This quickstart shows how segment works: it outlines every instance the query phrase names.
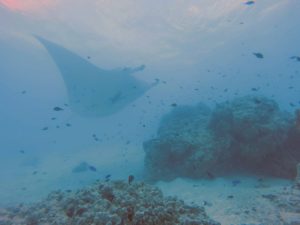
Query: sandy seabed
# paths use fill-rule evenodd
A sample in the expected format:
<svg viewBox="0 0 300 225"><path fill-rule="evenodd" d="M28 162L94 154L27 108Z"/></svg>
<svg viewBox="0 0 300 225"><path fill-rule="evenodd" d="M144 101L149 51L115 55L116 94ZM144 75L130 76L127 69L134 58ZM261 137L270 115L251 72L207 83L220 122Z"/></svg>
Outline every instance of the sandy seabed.
<svg viewBox="0 0 300 225"><path fill-rule="evenodd" d="M292 188L293 181L287 180L263 178L264 177L235 176L233 177L226 177L209 180L195 180L179 178L169 182L158 182L154 185L160 188L165 196L176 196L180 199L184 200L187 204L196 204L204 207L209 216L223 225L300 225L300 190ZM53 153L33 167L34 162L30 162L30 166L24 166L22 170L15 171L11 168L2 164L7 170L2 170L1 174L0 193L0 206L14 205L23 202L34 202L46 197L51 191L59 189L63 190L80 188L88 185L99 179L104 179L106 174L112 174L112 180L119 179L127 179L128 174L135 174L138 181L143 178L142 173L136 174L136 171L142 171L143 166L142 162L143 154L137 155L136 151L128 152L126 156L130 162L124 159L117 150L98 158L99 152L91 150L70 154ZM82 161L85 161L97 167L97 172L89 171L81 173L72 173L72 169ZM111 165L112 160L115 165Z"/></svg>
<svg viewBox="0 0 300 225"><path fill-rule="evenodd" d="M223 225L281 225L300 225L300 190L292 188L292 182L287 180L259 178L255 177L244 177L231 177L219 178L212 180L199 180L177 179L171 182L158 182L157 186L162 190L165 195L175 195L182 199L187 203L193 203L205 207L207 214L213 219L219 222Z"/></svg>

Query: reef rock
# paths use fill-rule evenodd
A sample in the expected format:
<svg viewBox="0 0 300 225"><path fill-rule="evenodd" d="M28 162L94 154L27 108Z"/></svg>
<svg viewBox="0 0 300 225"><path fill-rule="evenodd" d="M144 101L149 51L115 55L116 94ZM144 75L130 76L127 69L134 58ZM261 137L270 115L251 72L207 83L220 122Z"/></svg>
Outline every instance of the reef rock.
<svg viewBox="0 0 300 225"><path fill-rule="evenodd" d="M156 225L198 225L202 224L211 225L221 225L212 220L207 216L203 207L199 207L195 205L191 206L187 205L182 201L172 197L164 198L162 192L156 187L140 182L134 182L130 183L123 181L115 181L113 182L98 182L93 185L75 192L69 191L66 192L58 191L52 193L44 200L38 203L28 206L22 205L4 210L0 210L0 224L33 224L86 225Z"/></svg>
<svg viewBox="0 0 300 225"><path fill-rule="evenodd" d="M207 175L207 170L213 169L217 159L214 158L217 145L213 140L213 135L207 128L209 124L211 113L210 109L206 106L202 104L195 106L179 106L172 111L172 113L166 115L162 118L158 133L158 138L144 142L144 148L146 152L145 165L147 169L147 173L148 179L152 180L161 179L170 180L180 176L202 177Z"/></svg>
<svg viewBox="0 0 300 225"><path fill-rule="evenodd" d="M298 163L297 166L297 175L295 181L296 187L300 189L300 163Z"/></svg>
<svg viewBox="0 0 300 225"><path fill-rule="evenodd" d="M285 177L294 175L288 175L295 169L295 164L291 165L283 160L290 157L285 146L289 132L293 126L293 118L289 113L281 111L275 101L261 96L246 96L218 105L214 111L210 123L210 128L214 133L216 140L224 140L231 143L227 146L226 153L222 152L220 154L229 154L227 165L232 165L232 169L236 171L242 171L254 173L261 175L267 175Z"/></svg>
<svg viewBox="0 0 300 225"><path fill-rule="evenodd" d="M146 153L145 162L145 169L148 179L153 180L162 179L166 180L173 179L177 177L189 177L193 178L206 177L211 178L232 173L251 173L262 175L291 178L295 177L295 166L300 159L300 134L298 127L297 119L290 114L281 110L275 101L261 96L246 96L216 105L215 109L211 110L206 106L202 104L195 106L186 106L178 107L162 118L156 138L148 141L144 142L144 149Z"/></svg>

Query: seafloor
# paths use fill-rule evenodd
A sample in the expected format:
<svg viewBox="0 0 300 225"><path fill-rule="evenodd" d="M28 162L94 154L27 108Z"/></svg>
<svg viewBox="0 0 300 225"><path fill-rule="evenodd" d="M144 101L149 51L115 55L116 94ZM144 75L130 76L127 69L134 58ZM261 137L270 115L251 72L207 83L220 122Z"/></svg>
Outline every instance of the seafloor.
<svg viewBox="0 0 300 225"><path fill-rule="evenodd" d="M110 153L100 158L98 149L73 153L69 156L59 153L46 156L44 163L39 164L39 170L32 171L32 163L17 174L8 169L0 171L3 178L0 187L0 225L25 224L32 225L45 224L70 225L74 224L117 225L202 225L212 225L216 224L231 225L300 225L300 110L293 113L283 111L274 100L261 96L246 96L219 104L215 109L210 109L203 104L192 106L177 106L168 114L162 118L156 137L144 142L145 155L141 154L141 149L129 149L127 155L130 159L130 167L118 148L109 147ZM104 179L91 184L95 180L107 173ZM128 174L134 174L129 180ZM54 192L50 192L59 188L64 188Z"/></svg>
<svg viewBox="0 0 300 225"><path fill-rule="evenodd" d="M0 209L0 225L19 224L144 224L201 224L248 225L252 224L275 225L300 225L300 180L292 181L252 177L227 177L210 180L192 180L179 178L170 182L158 182L154 186L137 181L132 181L129 185L128 181L117 181L97 182L93 185L89 185L77 191L68 190L51 192L43 201L31 204L23 204Z"/></svg>

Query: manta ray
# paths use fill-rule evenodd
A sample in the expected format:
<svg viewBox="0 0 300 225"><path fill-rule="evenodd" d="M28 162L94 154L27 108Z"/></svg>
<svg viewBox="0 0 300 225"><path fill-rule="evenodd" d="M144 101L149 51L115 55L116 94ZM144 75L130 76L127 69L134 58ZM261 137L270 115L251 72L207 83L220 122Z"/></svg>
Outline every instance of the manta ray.
<svg viewBox="0 0 300 225"><path fill-rule="evenodd" d="M90 117L98 117L111 115L121 110L141 96L152 87L158 83L158 80L151 84L149 84L132 76L133 73L144 70L145 66L144 65L134 68L124 67L126 68L118 69L106 70L98 67L90 62L86 59L59 45L39 36L35 36L38 41L44 46L52 58L58 68L63 79L68 94L70 109L81 116Z"/></svg>

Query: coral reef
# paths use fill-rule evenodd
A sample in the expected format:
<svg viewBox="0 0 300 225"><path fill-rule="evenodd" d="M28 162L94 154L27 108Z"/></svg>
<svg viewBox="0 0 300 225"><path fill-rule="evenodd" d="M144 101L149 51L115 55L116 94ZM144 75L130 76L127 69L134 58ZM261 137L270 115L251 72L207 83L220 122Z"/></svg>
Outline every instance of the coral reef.
<svg viewBox="0 0 300 225"><path fill-rule="evenodd" d="M261 175L267 175L283 177L289 177L293 173L296 161L291 164L283 162L284 158L290 160L289 153L285 147L289 132L293 126L293 119L291 115L285 112L281 111L275 101L261 96L248 96L235 99L231 102L222 103L214 110L210 124L210 128L214 132L216 140L223 140L230 143L226 148L226 153L230 155L227 164L232 165L232 169L236 171L247 171Z"/></svg>
<svg viewBox="0 0 300 225"><path fill-rule="evenodd" d="M148 178L153 179L163 179L168 180L173 179L179 176L206 176L208 170L213 168L216 163L216 158L214 158L214 153L217 146L214 142L212 133L207 128L209 124L211 112L208 107L202 104L198 104L196 107L188 106L179 106L173 110L171 114L168 114L163 117L158 132L158 138L144 142L144 149L146 152L145 163Z"/></svg>
<svg viewBox="0 0 300 225"><path fill-rule="evenodd" d="M141 182L112 181L114 182L97 182L93 185L75 192L71 191L57 191L52 193L44 200L38 203L28 206L24 205L0 211L0 224L24 224L33 225L37 224L78 225L86 225L90 224L97 225L174 225L218 225L219 223L215 222L208 217L202 207L185 205L184 202L173 197L164 198L161 191L157 188Z"/></svg>
<svg viewBox="0 0 300 225"><path fill-rule="evenodd" d="M239 172L290 178L295 178L295 166L300 159L300 133L298 129L298 113L296 113L296 118L289 113L281 111L279 107L275 101L262 96L245 96L217 105L215 109L211 110L203 104L195 106L179 106L170 113L163 117L155 139L144 142L144 149L146 153L145 162L145 168L148 179L153 180L161 179L168 180L182 176L195 178L206 177L211 178L218 176Z"/></svg>

